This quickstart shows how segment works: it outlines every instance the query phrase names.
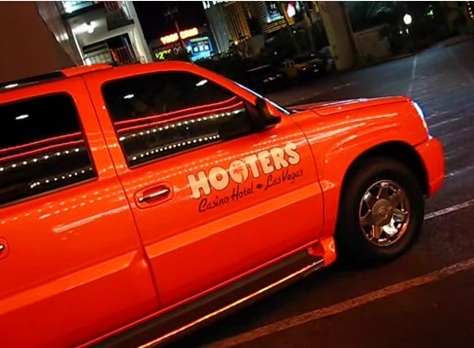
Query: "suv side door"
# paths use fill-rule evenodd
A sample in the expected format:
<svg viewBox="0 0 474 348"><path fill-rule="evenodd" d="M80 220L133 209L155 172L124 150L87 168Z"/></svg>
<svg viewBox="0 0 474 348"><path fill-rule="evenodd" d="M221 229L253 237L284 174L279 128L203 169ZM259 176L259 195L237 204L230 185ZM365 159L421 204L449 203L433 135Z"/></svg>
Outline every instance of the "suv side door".
<svg viewBox="0 0 474 348"><path fill-rule="evenodd" d="M247 107L252 107L251 94L222 78L221 84L216 82L216 76L196 67L189 67L189 71L179 70L156 71L153 65L146 67L135 67L88 76L87 80L112 157L132 208L157 284L161 306L167 307L203 294L314 243L322 224L322 196L311 151L304 135L289 117L284 117L281 123L268 131L256 133L252 131Z"/></svg>
<svg viewBox="0 0 474 348"><path fill-rule="evenodd" d="M155 289L130 209L107 150L83 80L78 77L22 89L0 94L0 347L58 347L75 346L107 333L157 310L158 306Z"/></svg>

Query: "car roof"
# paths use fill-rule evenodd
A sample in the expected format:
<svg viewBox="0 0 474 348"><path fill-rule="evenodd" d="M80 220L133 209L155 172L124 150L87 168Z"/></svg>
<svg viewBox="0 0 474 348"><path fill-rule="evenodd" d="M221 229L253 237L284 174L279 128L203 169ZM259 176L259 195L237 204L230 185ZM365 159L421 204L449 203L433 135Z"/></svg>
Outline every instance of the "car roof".
<svg viewBox="0 0 474 348"><path fill-rule="evenodd" d="M90 66L79 66L71 67L60 70L50 72L43 74L31 76L25 78L3 82L0 83L0 91L4 91L11 90L21 87L33 85L63 79L69 77L80 75L91 72L100 70L109 69L113 66L106 64L97 64Z"/></svg>
<svg viewBox="0 0 474 348"><path fill-rule="evenodd" d="M75 66L62 69L43 74L28 77L20 79L3 82L0 82L0 93L17 90L19 88L46 83L83 75L97 73L105 70L118 69L128 69L137 65L127 65L116 67L109 64L94 64L89 66ZM139 65L159 65L164 68L181 68L194 64L180 61L168 61L166 62L157 62L142 64Z"/></svg>

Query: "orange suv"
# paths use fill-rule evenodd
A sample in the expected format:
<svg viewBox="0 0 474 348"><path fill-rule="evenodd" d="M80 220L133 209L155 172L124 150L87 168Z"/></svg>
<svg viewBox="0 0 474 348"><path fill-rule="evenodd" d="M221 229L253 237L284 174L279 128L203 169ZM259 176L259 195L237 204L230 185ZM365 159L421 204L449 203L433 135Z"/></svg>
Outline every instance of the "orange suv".
<svg viewBox="0 0 474 348"><path fill-rule="evenodd" d="M100 65L74 68L2 85L0 95L0 334L2 347L148 347L163 343L181 333L334 262L337 254L349 261L364 265L390 260L407 250L421 231L424 213L424 197L433 195L441 186L444 176L444 160L441 142L430 136L420 107L406 97L356 100L299 106L285 109L246 88L216 74L187 63L167 62L114 68Z"/></svg>

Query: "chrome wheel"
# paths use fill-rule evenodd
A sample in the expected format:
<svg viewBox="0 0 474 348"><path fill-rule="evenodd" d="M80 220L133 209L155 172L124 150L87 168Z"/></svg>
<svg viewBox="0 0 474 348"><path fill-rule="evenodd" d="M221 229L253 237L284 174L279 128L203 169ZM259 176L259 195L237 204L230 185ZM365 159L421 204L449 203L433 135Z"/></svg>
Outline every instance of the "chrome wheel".
<svg viewBox="0 0 474 348"><path fill-rule="evenodd" d="M381 180L372 185L363 195L359 205L359 223L364 235L369 241L375 245L384 247L392 245L400 239L406 232L410 219L410 204L406 192L395 182L388 180Z"/></svg>

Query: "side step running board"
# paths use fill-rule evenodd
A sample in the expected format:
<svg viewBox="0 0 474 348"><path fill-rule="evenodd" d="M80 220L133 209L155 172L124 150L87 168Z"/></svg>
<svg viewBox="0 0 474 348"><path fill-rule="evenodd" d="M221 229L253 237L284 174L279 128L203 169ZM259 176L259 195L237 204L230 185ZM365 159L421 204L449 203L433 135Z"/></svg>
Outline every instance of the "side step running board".
<svg viewBox="0 0 474 348"><path fill-rule="evenodd" d="M323 267L324 263L323 259L316 259L305 251L294 255L267 268L204 297L196 301L153 319L128 331L105 340L95 346L102 348L121 347L146 348L155 347L175 339L183 334L198 328L232 312L288 285Z"/></svg>

